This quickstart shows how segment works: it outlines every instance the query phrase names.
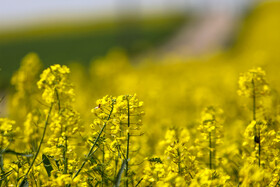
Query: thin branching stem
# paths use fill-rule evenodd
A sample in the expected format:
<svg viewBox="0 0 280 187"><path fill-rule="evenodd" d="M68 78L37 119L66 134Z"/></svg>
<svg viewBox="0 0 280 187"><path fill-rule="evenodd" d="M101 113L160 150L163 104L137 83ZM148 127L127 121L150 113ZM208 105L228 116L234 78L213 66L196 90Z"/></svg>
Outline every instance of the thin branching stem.
<svg viewBox="0 0 280 187"><path fill-rule="evenodd" d="M102 159L102 184L101 182L102 187L103 187L104 181L104 175L105 167L104 169L105 163L105 147L103 143Z"/></svg>
<svg viewBox="0 0 280 187"><path fill-rule="evenodd" d="M130 113L129 106L130 108L129 104L129 100L127 97L127 103L128 113L127 124L128 128L127 137L127 145L126 160L126 168L125 172L126 182L126 187L128 187L128 171L129 167L128 163L129 155L129 150L130 136L129 132L130 122Z"/></svg>
<svg viewBox="0 0 280 187"><path fill-rule="evenodd" d="M66 135L65 140L65 146L63 150L63 154L64 164L64 169L63 173L66 174L67 174L68 166L68 158L66 158L66 154L68 147L67 139L68 140L67 136Z"/></svg>
<svg viewBox="0 0 280 187"><path fill-rule="evenodd" d="M142 182L143 178L141 178L138 182L135 187L136 187Z"/></svg>
<svg viewBox="0 0 280 187"><path fill-rule="evenodd" d="M66 158L66 155L68 147L68 142L67 144L68 139L66 135L65 140L65 146L63 148L63 160L64 168L63 173L66 174L67 174L68 170L68 158ZM61 107L59 94L56 88L55 89L56 96L57 98L58 112L60 115L61 109ZM61 128L62 130L60 131L63 131L63 127L61 124ZM65 133L67 130L67 126L65 129Z"/></svg>
<svg viewBox="0 0 280 187"><path fill-rule="evenodd" d="M275 186L276 187L277 187L280 181L280 177Z"/></svg>
<svg viewBox="0 0 280 187"><path fill-rule="evenodd" d="M5 174L4 169L4 163L3 154L0 154L0 161L1 175L4 174ZM5 175L4 178L6 184L7 186L7 178ZM2 180L3 176L0 181L0 187L2 186ZM1 142L3 142L2 140Z"/></svg>
<svg viewBox="0 0 280 187"><path fill-rule="evenodd" d="M261 164L261 140L260 127L260 123L259 126L259 130L258 134L260 135L258 135L259 137L258 149L259 148L258 150L259 156L258 164L260 168Z"/></svg>
<svg viewBox="0 0 280 187"><path fill-rule="evenodd" d="M258 143L258 164L260 168L261 164L261 141L260 124L255 123L257 124L254 127L254 131L255 139L259 140L256 142L255 140L255 146L256 148L256 143ZM253 102L253 119L255 122L256 118L256 95L255 84L254 80L252 80L253 94L252 92ZM258 128L257 130L257 126L258 124ZM258 129L258 133L257 131Z"/></svg>
<svg viewBox="0 0 280 187"><path fill-rule="evenodd" d="M253 104L252 102L253 106L253 111L252 109L253 115L253 119L255 122L256 118L256 100L255 85L254 80L252 80L252 88L253 88L252 92ZM257 137L257 132L256 134L257 130L256 125L254 127L254 135L256 139ZM254 143L254 147L256 147L256 140Z"/></svg>
<svg viewBox="0 0 280 187"><path fill-rule="evenodd" d="M32 161L30 166L25 175L25 177L26 179L31 169L34 164L37 157L40 151L45 135L49 119L53 106L53 102L51 105L46 119L44 128L42 137L40 141L39 146L35 155Z"/></svg>
<svg viewBox="0 0 280 187"><path fill-rule="evenodd" d="M256 120L256 93L254 80L252 80L253 94L252 92L253 102L253 120Z"/></svg>
<svg viewBox="0 0 280 187"><path fill-rule="evenodd" d="M179 159L178 164L178 173L180 176L181 172L181 156L179 148L177 150L177 155Z"/></svg>
<svg viewBox="0 0 280 187"><path fill-rule="evenodd" d="M92 152L94 148L97 144L97 143L100 138L100 137L104 130L107 124L108 123L104 122L103 126L97 137L94 142L87 155L86 158L79 169L78 170L74 176L73 179L77 177L85 165L88 160L92 154ZM108 116L107 121L109 120L112 114L114 107L114 101L112 104L112 107L109 115Z"/></svg>
<svg viewBox="0 0 280 187"><path fill-rule="evenodd" d="M212 147L211 136L211 132L209 132L209 166L211 170L212 168Z"/></svg>

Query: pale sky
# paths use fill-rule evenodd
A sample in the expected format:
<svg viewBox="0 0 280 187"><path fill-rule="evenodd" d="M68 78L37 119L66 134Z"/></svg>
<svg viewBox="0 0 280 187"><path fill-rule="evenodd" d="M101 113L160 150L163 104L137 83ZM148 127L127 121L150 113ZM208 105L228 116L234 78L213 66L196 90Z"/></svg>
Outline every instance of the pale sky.
<svg viewBox="0 0 280 187"><path fill-rule="evenodd" d="M131 11L136 10L141 13L145 13L175 11L187 11L187 9L193 10L218 9L235 9L239 7L243 7L244 2L248 2L253 0L181 0L0 0L0 28L5 26L22 25L34 22L54 20L58 18L62 19L65 18L77 18L88 15L99 18L108 15L113 16L123 11Z"/></svg>

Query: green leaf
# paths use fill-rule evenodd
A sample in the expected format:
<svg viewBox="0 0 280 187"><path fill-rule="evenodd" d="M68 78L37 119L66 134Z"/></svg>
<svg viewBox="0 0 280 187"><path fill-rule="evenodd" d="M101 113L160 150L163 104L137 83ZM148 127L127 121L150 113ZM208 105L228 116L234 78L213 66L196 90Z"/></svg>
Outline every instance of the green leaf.
<svg viewBox="0 0 280 187"><path fill-rule="evenodd" d="M147 161L153 162L160 163L162 164L163 163L161 159L157 157L153 157L155 158L151 158Z"/></svg>
<svg viewBox="0 0 280 187"><path fill-rule="evenodd" d="M29 183L26 177L25 177L21 183L20 183L19 187L28 187L29 185Z"/></svg>
<svg viewBox="0 0 280 187"><path fill-rule="evenodd" d="M126 166L126 160L123 160L121 167L119 170L117 175L116 178L115 182L114 187L119 187L120 185L121 180L121 176Z"/></svg>
<svg viewBox="0 0 280 187"><path fill-rule="evenodd" d="M25 153L21 153L8 149L3 149L5 150L1 150L0 153L1 154L12 154L20 156L28 157L32 157L34 155L32 154Z"/></svg>
<svg viewBox="0 0 280 187"><path fill-rule="evenodd" d="M53 169L53 168L49 159L48 156L47 156L44 154L42 154L42 160L45 168L47 172L49 177L51 176L51 172Z"/></svg>

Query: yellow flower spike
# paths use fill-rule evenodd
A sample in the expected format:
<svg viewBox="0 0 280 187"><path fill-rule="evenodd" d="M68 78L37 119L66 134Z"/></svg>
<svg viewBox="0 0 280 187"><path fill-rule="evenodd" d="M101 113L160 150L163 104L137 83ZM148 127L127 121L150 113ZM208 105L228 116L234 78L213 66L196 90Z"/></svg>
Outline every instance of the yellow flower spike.
<svg viewBox="0 0 280 187"><path fill-rule="evenodd" d="M65 100L66 102L65 104L69 104L67 102L73 102L74 98L74 94L73 90L72 85L69 81L69 75L70 71L68 67L56 64L56 65L51 66L45 70L43 72L40 76L41 79L39 80L37 84L39 89L43 90L43 92L42 96L46 103L50 103L54 102L58 100L57 95L59 95L60 99L61 100Z"/></svg>
<svg viewBox="0 0 280 187"><path fill-rule="evenodd" d="M54 186L59 185L71 184L72 176L68 173L71 172L71 173L76 169L78 162L77 164L76 146L77 144L75 136L78 131L81 131L81 128L79 128L80 116L78 112L73 108L73 101L75 100L74 95L75 97L73 86L69 79L70 69L66 66L62 66L57 64L50 67L43 71L37 84L39 89L42 90L42 97L44 101L48 104L54 105L54 109L50 118L50 122L49 126L50 132L44 150L44 154L49 156L53 159L60 163L59 164L55 174L57 178L53 177L49 179L49 182L54 184Z"/></svg>
<svg viewBox="0 0 280 187"><path fill-rule="evenodd" d="M119 168L123 161L127 162L126 165L130 164L135 162L132 156L136 154L135 150L139 148L134 146L134 140L133 136L141 136L140 128L142 124L141 115L142 111L141 107L143 103L139 104L139 101L136 96L126 95L121 95L117 97L114 97L106 95L106 96L96 102L97 106L91 110L96 117L92 126L93 130L98 132L101 126L106 123L106 128L103 134L99 136L98 142L101 146L101 154L96 153L98 158L103 159L102 163L112 162L112 164L103 165L102 170L106 170L106 172L113 173ZM124 180L127 180L125 184L130 183L128 177L132 174L128 165L124 171L125 175ZM108 180L101 176L100 176L103 181ZM118 165L113 165L116 163Z"/></svg>
<svg viewBox="0 0 280 187"><path fill-rule="evenodd" d="M11 80L11 84L15 87L15 93L10 95L11 100L9 108L9 115L14 119L17 121L21 121L25 120L26 115L31 112L31 110L37 107L38 107L38 102L33 98L38 97L38 91L36 85L37 80L39 76L40 71L42 67L42 63L36 53L29 53L22 59L20 69L14 73Z"/></svg>
<svg viewBox="0 0 280 187"><path fill-rule="evenodd" d="M201 123L197 129L201 134L199 138L195 141L197 146L196 145L198 151L197 154L198 157L204 156L203 159L209 165L209 169L215 169L219 158L218 158L216 153L217 151L218 145L222 144L221 138L223 135L223 128L222 124L223 120L223 110L219 108L211 106L209 106L204 109L201 114Z"/></svg>
<svg viewBox="0 0 280 187"><path fill-rule="evenodd" d="M250 70L246 73L241 74L239 80L239 87L238 94L241 95L248 97L253 97L255 94L255 97L258 97L268 95L270 91L266 78L266 73L260 68L256 68Z"/></svg>

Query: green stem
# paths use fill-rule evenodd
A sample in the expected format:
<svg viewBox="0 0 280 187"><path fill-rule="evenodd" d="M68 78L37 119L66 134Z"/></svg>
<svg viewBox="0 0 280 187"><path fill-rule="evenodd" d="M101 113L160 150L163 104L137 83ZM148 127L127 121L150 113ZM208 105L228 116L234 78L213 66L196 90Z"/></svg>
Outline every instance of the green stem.
<svg viewBox="0 0 280 187"><path fill-rule="evenodd" d="M256 99L255 88L255 84L253 79L252 81L252 85L253 91L252 95L253 99L253 103L251 104L253 104L253 108L252 113L253 111L253 119L255 122L256 118ZM257 136L257 132L256 134L257 129L256 128L256 124L254 127L254 133L255 139ZM254 142L254 148L256 148L256 142Z"/></svg>
<svg viewBox="0 0 280 187"><path fill-rule="evenodd" d="M259 123L258 134L257 131L257 127L256 129L257 123L254 127L254 131L255 137L258 137L258 164L260 168L261 156L261 144L260 129L260 125ZM253 94L253 120L256 120L256 93L254 80L252 80ZM256 148L256 142L254 143L255 145Z"/></svg>
<svg viewBox="0 0 280 187"><path fill-rule="evenodd" d="M181 160L180 151L178 147L177 152L177 154L179 158L178 165L178 173L180 176L181 172Z"/></svg>
<svg viewBox="0 0 280 187"><path fill-rule="evenodd" d="M104 179L104 170L105 172L104 167L105 163L104 165L105 161L105 147L103 143L102 159L102 184L101 182L102 187L103 187Z"/></svg>
<svg viewBox="0 0 280 187"><path fill-rule="evenodd" d="M61 108L59 96L57 89L56 88L54 89L56 94L58 107L58 111L60 112Z"/></svg>
<svg viewBox="0 0 280 187"><path fill-rule="evenodd" d="M128 177L127 179L128 175L128 171L129 167L128 163L129 155L129 148L130 138L130 134L128 130L127 137L127 145L126 160L126 168L125 172L126 182L126 187L128 187ZM129 100L127 97L127 101L128 115L128 119L127 124L128 122L127 126L128 124L128 129L129 131L130 123L130 115L129 104Z"/></svg>
<svg viewBox="0 0 280 187"><path fill-rule="evenodd" d="M119 159L115 158L115 165L114 178L116 178L117 174L118 164L118 160Z"/></svg>
<svg viewBox="0 0 280 187"><path fill-rule="evenodd" d="M211 132L209 132L209 166L211 170L212 168L212 149L211 151L212 147L211 136Z"/></svg>
<svg viewBox="0 0 280 187"><path fill-rule="evenodd" d="M67 143L68 139L66 135L65 140L65 147L63 151L64 166L64 172L62 173L67 174L68 166L68 158L66 158L66 156L68 145Z"/></svg>
<svg viewBox="0 0 280 187"><path fill-rule="evenodd" d="M192 172L188 172L189 176L190 174L191 179L193 179L193 177L191 173Z"/></svg>
<svg viewBox="0 0 280 187"><path fill-rule="evenodd" d="M256 94L255 91L256 93L255 88L255 84L253 79L252 81L253 93L252 97L253 95L253 120L256 120Z"/></svg>
<svg viewBox="0 0 280 187"><path fill-rule="evenodd" d="M3 156L4 155L0 154L0 162L1 174L2 174L6 173L4 171L4 161ZM7 184L7 179L5 176L5 179L4 179L7 186L8 182ZM2 180L0 180L0 187L2 186Z"/></svg>
<svg viewBox="0 0 280 187"><path fill-rule="evenodd" d="M252 95L253 99L253 104L252 102L253 106L253 111L252 109L253 115L253 119L255 122L256 118L256 101L255 86L254 79L252 79L252 89L253 87L252 93L253 91ZM256 139L257 136L257 132L256 134L257 128L256 130L256 125L255 123L254 130L254 135ZM254 143L254 147L256 147L256 140Z"/></svg>
<svg viewBox="0 0 280 187"><path fill-rule="evenodd" d="M0 154L0 164L1 172L0 173L3 174L5 173L4 168L4 161L3 154ZM1 136L1 143L0 147L3 148L4 146L3 147L4 138L5 137ZM8 182L6 176L5 179L4 178L6 186L8 185ZM2 181L4 180L0 180L0 187L2 186ZM1 99L0 103L2 101ZM4 150L6 149L5 147Z"/></svg>
<svg viewBox="0 0 280 187"><path fill-rule="evenodd" d="M277 187L280 181L280 177L275 186L276 187Z"/></svg>
<svg viewBox="0 0 280 187"><path fill-rule="evenodd" d="M261 164L261 142L260 129L260 123L259 125L259 144L258 142L259 147L258 151L259 155L259 161L258 159L259 162L258 163L260 168Z"/></svg>
<svg viewBox="0 0 280 187"><path fill-rule="evenodd" d="M87 155L85 160L82 164L78 171L77 172L74 176L73 179L77 177L88 160L88 159L91 155L93 150L97 143L99 139L107 124L108 123L104 122L103 126L97 137L94 142ZM112 114L114 107L114 103L112 103L112 107L108 117L107 120L107 122L110 118Z"/></svg>
<svg viewBox="0 0 280 187"><path fill-rule="evenodd" d="M213 135L212 135L214 139L213 139L211 143L212 145L213 150L212 155L212 164L215 171L216 169L216 136L217 132L216 134L217 127L216 126L216 122L213 124L215 124L215 128L213 132Z"/></svg>
<svg viewBox="0 0 280 187"><path fill-rule="evenodd" d="M252 102L253 106L253 111L252 109L253 115L253 119L255 122L256 118L256 99L255 88L255 84L253 79L252 81L252 85L253 91L252 95L253 99L253 104ZM256 124L254 127L254 133L255 139L257 137L256 130ZM254 143L254 148L256 148L256 140Z"/></svg>
<svg viewBox="0 0 280 187"><path fill-rule="evenodd" d="M140 184L143 179L142 177L138 182L135 187L136 187Z"/></svg>
<svg viewBox="0 0 280 187"><path fill-rule="evenodd" d="M66 174L67 174L68 170L67 172L68 168L68 158L66 158L66 155L68 147L67 141L68 141L67 135L65 138L65 145L63 149L63 159L64 169L63 173ZM61 110L61 107L59 94L56 88L54 89L55 91L57 99L58 111L59 115L60 114ZM61 135L63 132L63 125L61 125ZM65 127L65 132L67 131L67 127Z"/></svg>
<svg viewBox="0 0 280 187"><path fill-rule="evenodd" d="M40 141L38 149L32 161L30 166L25 175L25 178L27 178L28 174L29 173L31 169L34 164L37 157L41 148L45 135L49 119L52 109L53 105L53 103L52 103L49 110L46 121L45 120L45 124L42 137Z"/></svg>

